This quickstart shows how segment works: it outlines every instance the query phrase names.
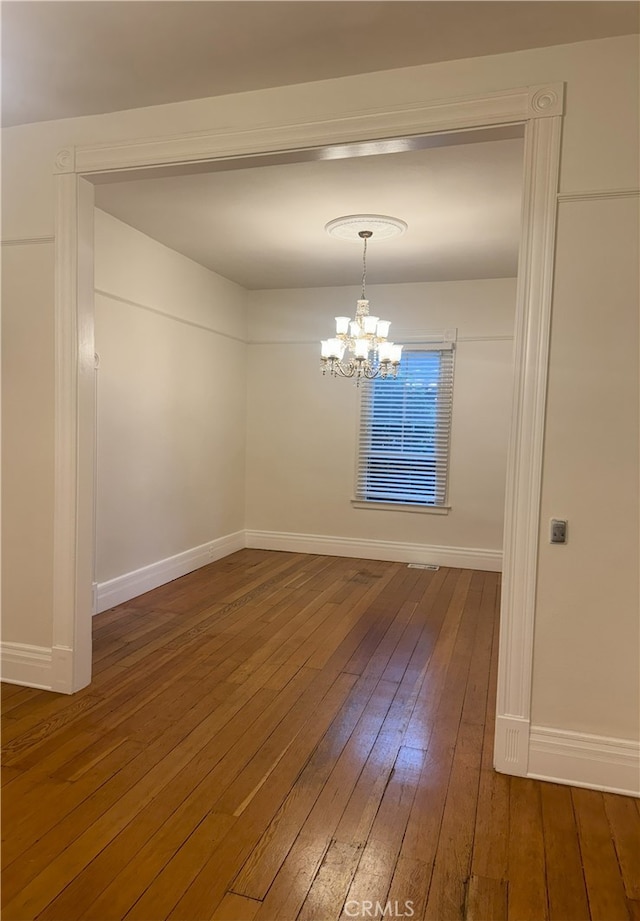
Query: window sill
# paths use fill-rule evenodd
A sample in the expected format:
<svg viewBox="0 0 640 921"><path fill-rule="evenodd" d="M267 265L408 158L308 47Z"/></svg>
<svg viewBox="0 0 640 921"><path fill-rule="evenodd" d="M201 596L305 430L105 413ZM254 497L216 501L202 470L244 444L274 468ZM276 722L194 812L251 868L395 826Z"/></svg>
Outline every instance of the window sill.
<svg viewBox="0 0 640 921"><path fill-rule="evenodd" d="M451 508L450 506L438 506L406 505L394 503L376 502L352 499L351 504L354 508L390 511L410 512L423 514L448 515Z"/></svg>

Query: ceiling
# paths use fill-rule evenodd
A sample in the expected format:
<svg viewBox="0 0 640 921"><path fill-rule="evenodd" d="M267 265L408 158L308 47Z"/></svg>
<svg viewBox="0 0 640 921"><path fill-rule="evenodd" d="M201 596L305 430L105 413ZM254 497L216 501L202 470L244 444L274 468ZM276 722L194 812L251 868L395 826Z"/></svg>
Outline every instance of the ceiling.
<svg viewBox="0 0 640 921"><path fill-rule="evenodd" d="M237 160L226 170L205 174L97 185L96 205L190 258L249 289L310 287L359 284L361 273L361 244L336 240L324 232L325 225L334 218L353 213L385 214L401 218L409 225L406 233L392 240L370 240L367 277L369 284L509 277L516 276L519 238L523 142L514 129L443 137L435 147L432 139L408 141L404 152L236 168Z"/></svg>
<svg viewBox="0 0 640 921"><path fill-rule="evenodd" d="M639 32L638 3L589 0L500 0L493 2L398 0L256 0L194 0L140 0L91 0L4 0L0 6L2 37L2 121L8 125L100 113L402 67Z"/></svg>
<svg viewBox="0 0 640 921"><path fill-rule="evenodd" d="M583 0L472 0L391 0L231 0L161 0L83 0L4 0L0 6L2 34L2 119L5 126L105 112L415 65L638 32L638 2ZM216 165L213 172L122 182L112 181L96 187L96 205L163 243L249 289L359 284L361 268L360 246L329 238L323 226L337 216L357 212L391 214L409 223L408 233L394 240L370 244L367 279L369 284L515 276L517 269L522 167L522 138L504 129L408 141L382 150L376 143Z"/></svg>

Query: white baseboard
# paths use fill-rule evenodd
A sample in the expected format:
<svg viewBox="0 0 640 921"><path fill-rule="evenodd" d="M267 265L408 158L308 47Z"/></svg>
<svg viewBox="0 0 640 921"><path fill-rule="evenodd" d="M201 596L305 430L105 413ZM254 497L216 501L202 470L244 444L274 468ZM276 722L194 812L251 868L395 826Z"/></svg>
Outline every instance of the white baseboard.
<svg viewBox="0 0 640 921"><path fill-rule="evenodd" d="M97 585L95 612L99 613L129 600L241 549L245 548L245 531L238 531L141 568Z"/></svg>
<svg viewBox="0 0 640 921"><path fill-rule="evenodd" d="M502 551L471 548L462 548L378 540L372 540L281 532L246 530L246 547L255 549L274 550L411 563L428 563L450 567L500 572L502 568Z"/></svg>
<svg viewBox="0 0 640 921"><path fill-rule="evenodd" d="M527 776L530 731L529 720L521 717L506 716L498 714L496 718L494 740L494 766L497 771L516 776Z"/></svg>
<svg viewBox="0 0 640 921"><path fill-rule="evenodd" d="M16 643L2 642L0 646L0 675L3 682L71 695L73 686L72 673L73 657L71 648L61 646L45 647Z"/></svg>
<svg viewBox="0 0 640 921"><path fill-rule="evenodd" d="M50 690L52 685L52 648L18 643L3 642L0 647L0 668L2 680L7 683L16 684L36 688Z"/></svg>
<svg viewBox="0 0 640 921"><path fill-rule="evenodd" d="M539 726L531 726L527 777L638 797L640 793L640 743L635 741L580 733Z"/></svg>

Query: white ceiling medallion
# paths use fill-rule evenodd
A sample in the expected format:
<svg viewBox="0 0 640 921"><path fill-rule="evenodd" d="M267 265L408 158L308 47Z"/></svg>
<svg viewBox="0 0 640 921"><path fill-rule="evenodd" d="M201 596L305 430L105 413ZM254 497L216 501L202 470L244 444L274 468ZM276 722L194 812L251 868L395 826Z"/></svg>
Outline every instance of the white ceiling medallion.
<svg viewBox="0 0 640 921"><path fill-rule="evenodd" d="M383 215L369 214L355 214L336 218L325 225L325 230L330 236L343 240L362 243L362 238L359 234L363 231L369 231L376 241L387 239L403 234L407 229L408 224L397 218Z"/></svg>

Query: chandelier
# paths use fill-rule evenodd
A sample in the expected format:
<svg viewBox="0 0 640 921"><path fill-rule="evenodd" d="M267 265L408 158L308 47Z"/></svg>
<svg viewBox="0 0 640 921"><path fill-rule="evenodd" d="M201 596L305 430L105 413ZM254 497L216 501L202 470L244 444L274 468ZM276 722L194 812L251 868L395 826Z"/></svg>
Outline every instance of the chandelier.
<svg viewBox="0 0 640 921"><path fill-rule="evenodd" d="M349 240L360 239L363 243L362 272L362 293L357 302L355 320L345 316L336 317L336 331L334 337L321 342L321 373L355 379L358 385L362 379L397 377L402 347L388 340L390 322L369 314L369 302L365 295L367 244L375 232L377 238L383 239L405 232L407 225L401 220L378 215L352 215L331 221L325 228L330 235Z"/></svg>

